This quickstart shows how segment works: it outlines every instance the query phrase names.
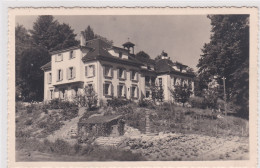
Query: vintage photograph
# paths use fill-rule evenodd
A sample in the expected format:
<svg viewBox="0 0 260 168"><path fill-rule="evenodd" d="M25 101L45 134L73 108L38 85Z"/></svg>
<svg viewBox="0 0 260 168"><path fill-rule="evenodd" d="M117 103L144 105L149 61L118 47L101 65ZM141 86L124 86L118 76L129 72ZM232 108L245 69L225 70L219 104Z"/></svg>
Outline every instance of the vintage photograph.
<svg viewBox="0 0 260 168"><path fill-rule="evenodd" d="M252 118L249 117L249 81L250 44L250 14L228 14L158 15L72 15L60 15L45 14L41 15L15 15L15 22L15 113L15 162L75 162L142 161L245 161L250 160L250 145L249 126Z"/></svg>

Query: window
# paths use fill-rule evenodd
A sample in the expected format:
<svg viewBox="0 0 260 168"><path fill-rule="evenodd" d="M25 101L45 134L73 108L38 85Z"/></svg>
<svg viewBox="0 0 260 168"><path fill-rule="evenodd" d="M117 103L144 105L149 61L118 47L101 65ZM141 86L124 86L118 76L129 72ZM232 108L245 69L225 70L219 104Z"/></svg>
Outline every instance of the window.
<svg viewBox="0 0 260 168"><path fill-rule="evenodd" d="M58 54L57 56L56 54L56 62L59 62L63 60L63 55L62 54Z"/></svg>
<svg viewBox="0 0 260 168"><path fill-rule="evenodd" d="M112 66L106 65L104 67L104 76L110 78L114 77L113 76L113 73Z"/></svg>
<svg viewBox="0 0 260 168"><path fill-rule="evenodd" d="M149 98L150 96L150 91L146 91L146 98Z"/></svg>
<svg viewBox="0 0 260 168"><path fill-rule="evenodd" d="M72 91L72 95L71 95L73 98L77 96L78 96L78 87L74 87L71 91Z"/></svg>
<svg viewBox="0 0 260 168"><path fill-rule="evenodd" d="M138 75L136 71L132 70L131 73L131 80L138 81Z"/></svg>
<svg viewBox="0 0 260 168"><path fill-rule="evenodd" d="M131 98L138 98L139 92L139 90L137 86L135 85L134 84L131 88L131 92L130 90L131 94Z"/></svg>
<svg viewBox="0 0 260 168"><path fill-rule="evenodd" d="M122 52L119 52L119 58L122 58Z"/></svg>
<svg viewBox="0 0 260 168"><path fill-rule="evenodd" d="M155 84L155 77L151 77L151 85L154 86Z"/></svg>
<svg viewBox="0 0 260 168"><path fill-rule="evenodd" d="M126 98L126 88L125 84L119 84L118 87L118 97L122 97Z"/></svg>
<svg viewBox="0 0 260 168"><path fill-rule="evenodd" d="M51 100L53 99L53 95L54 93L53 89L50 89L48 95L48 99Z"/></svg>
<svg viewBox="0 0 260 168"><path fill-rule="evenodd" d="M92 77L95 76L95 65L89 65L89 66L88 70L89 69L88 73L88 77Z"/></svg>
<svg viewBox="0 0 260 168"><path fill-rule="evenodd" d="M124 68L119 68L118 71L118 79L126 79L126 72Z"/></svg>
<svg viewBox="0 0 260 168"><path fill-rule="evenodd" d="M57 72L57 81L62 81L63 79L63 70L61 69L60 68Z"/></svg>
<svg viewBox="0 0 260 168"><path fill-rule="evenodd" d="M61 89L60 89L59 93L59 97L60 99L64 99L65 97L65 89L63 88Z"/></svg>
<svg viewBox="0 0 260 168"><path fill-rule="evenodd" d="M150 77L149 76L145 76L145 85L148 86L150 85Z"/></svg>
<svg viewBox="0 0 260 168"><path fill-rule="evenodd" d="M105 97L112 97L113 95L113 86L111 82L107 82L103 84L103 92Z"/></svg>
<svg viewBox="0 0 260 168"><path fill-rule="evenodd" d="M76 68L74 67L69 67L67 70L67 79L70 80L75 78L76 76Z"/></svg>
<svg viewBox="0 0 260 168"><path fill-rule="evenodd" d="M162 78L159 78L159 86L162 86Z"/></svg>
<svg viewBox="0 0 260 168"><path fill-rule="evenodd" d="M69 58L71 59L75 58L75 51L70 51L70 55Z"/></svg>
<svg viewBox="0 0 260 168"><path fill-rule="evenodd" d="M48 83L51 84L52 82L52 73L49 73L48 76Z"/></svg>

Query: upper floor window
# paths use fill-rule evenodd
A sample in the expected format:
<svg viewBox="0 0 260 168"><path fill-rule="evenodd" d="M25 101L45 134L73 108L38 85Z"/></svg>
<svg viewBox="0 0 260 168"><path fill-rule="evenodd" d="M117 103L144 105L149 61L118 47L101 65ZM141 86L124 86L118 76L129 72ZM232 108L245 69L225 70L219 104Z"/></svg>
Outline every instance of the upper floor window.
<svg viewBox="0 0 260 168"><path fill-rule="evenodd" d="M132 70L131 73L131 80L138 81L138 75L136 71Z"/></svg>
<svg viewBox="0 0 260 168"><path fill-rule="evenodd" d="M51 84L52 82L52 73L48 73L48 83Z"/></svg>
<svg viewBox="0 0 260 168"><path fill-rule="evenodd" d="M63 60L63 54L60 54L56 55L56 62L64 61Z"/></svg>
<svg viewBox="0 0 260 168"><path fill-rule="evenodd" d="M88 77L94 77L95 75L95 65L88 65L90 66L85 66L85 76Z"/></svg>
<svg viewBox="0 0 260 168"><path fill-rule="evenodd" d="M163 85L162 80L162 78L159 78L159 86L162 86Z"/></svg>
<svg viewBox="0 0 260 168"><path fill-rule="evenodd" d="M71 59L75 58L75 51L71 50L73 51L70 51L69 59L70 58Z"/></svg>
<svg viewBox="0 0 260 168"><path fill-rule="evenodd" d="M112 66L106 65L104 67L104 76L107 77L112 78L113 77L113 73Z"/></svg>
<svg viewBox="0 0 260 168"><path fill-rule="evenodd" d="M76 68L74 67L69 67L67 70L67 78L68 80L73 79L76 77Z"/></svg>
<svg viewBox="0 0 260 168"><path fill-rule="evenodd" d="M124 79L125 81L126 77L126 70L123 68L118 68L118 79Z"/></svg>
<svg viewBox="0 0 260 168"><path fill-rule="evenodd" d="M61 69L60 68L57 72L57 81L62 81L63 79L63 70Z"/></svg>

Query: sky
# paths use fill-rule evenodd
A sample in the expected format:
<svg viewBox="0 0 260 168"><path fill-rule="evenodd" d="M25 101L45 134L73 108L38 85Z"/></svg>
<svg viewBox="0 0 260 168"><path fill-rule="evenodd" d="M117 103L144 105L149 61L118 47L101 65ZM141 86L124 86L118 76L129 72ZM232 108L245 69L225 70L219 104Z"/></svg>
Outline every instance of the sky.
<svg viewBox="0 0 260 168"><path fill-rule="evenodd" d="M135 53L143 51L149 54L151 58L155 58L157 56L164 50L170 56L172 61L177 61L189 66L195 70L197 70L196 66L200 57L202 48L204 44L209 42L211 31L210 33L211 28L210 21L206 15L160 15L162 16L154 15L131 15L110 16L106 15L102 16L95 15L87 16L80 15L76 16L70 15L62 15L58 16L54 16L57 21L69 24L77 35L89 25L94 31L94 33L105 37L108 39L113 41L115 46L121 46L125 42L130 41L135 44ZM38 16L30 16L16 16L16 24L22 25L26 28L31 29ZM79 36L77 36L78 40Z"/></svg>

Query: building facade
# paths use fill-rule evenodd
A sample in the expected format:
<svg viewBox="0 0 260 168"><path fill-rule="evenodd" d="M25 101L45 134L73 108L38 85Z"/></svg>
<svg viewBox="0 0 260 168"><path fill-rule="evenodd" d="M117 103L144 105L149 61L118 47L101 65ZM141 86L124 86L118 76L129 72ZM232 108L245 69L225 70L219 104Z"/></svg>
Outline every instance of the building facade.
<svg viewBox="0 0 260 168"><path fill-rule="evenodd" d="M188 67L180 63L171 61L166 53L163 52L160 59L156 60L148 58L136 57L134 53L134 44L130 42L124 43L122 48L114 46L101 39L97 39L86 41L81 37L80 45L57 51L51 52L51 61L45 65L41 67L44 72L44 100L48 101L56 98L72 100L76 96L83 93L83 89L87 86L91 86L95 91L99 100L105 100L114 97L118 97L127 99L138 100L144 98L152 98L152 87L157 85L164 89L163 100L167 101L172 100L169 89L174 89L174 86L186 84L194 91L194 82L193 80L194 74L188 71Z"/></svg>

